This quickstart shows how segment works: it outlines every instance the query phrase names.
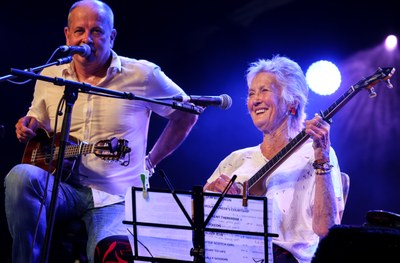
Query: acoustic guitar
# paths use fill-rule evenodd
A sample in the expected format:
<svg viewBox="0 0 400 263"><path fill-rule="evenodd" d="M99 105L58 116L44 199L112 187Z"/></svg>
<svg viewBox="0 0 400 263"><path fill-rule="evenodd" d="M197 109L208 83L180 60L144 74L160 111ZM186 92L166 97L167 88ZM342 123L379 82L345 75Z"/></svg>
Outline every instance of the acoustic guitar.
<svg viewBox="0 0 400 263"><path fill-rule="evenodd" d="M72 136L70 136L70 140L66 144L64 159L68 167L65 170L71 169L71 164L80 156L88 154L94 154L98 157L106 161L120 161L124 159L126 154L132 150L128 146L128 141L124 139L118 139L114 137L106 140L101 140L94 144L88 144L84 142L81 142ZM60 140L61 138L60 133L56 133L54 136L50 136L46 130L42 129L38 129L35 137L28 141L23 154L22 163L34 165L48 171L50 167L51 173L54 173L56 169L56 164L59 157ZM122 161L121 165L128 165L130 161Z"/></svg>

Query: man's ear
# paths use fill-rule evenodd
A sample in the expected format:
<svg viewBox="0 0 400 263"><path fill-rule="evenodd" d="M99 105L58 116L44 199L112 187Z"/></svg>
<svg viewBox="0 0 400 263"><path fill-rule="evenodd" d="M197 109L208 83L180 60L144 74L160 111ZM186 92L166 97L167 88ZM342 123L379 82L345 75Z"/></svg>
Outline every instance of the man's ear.
<svg viewBox="0 0 400 263"><path fill-rule="evenodd" d="M117 33L116 29L113 29L110 35L110 44L111 48L113 48L114 42L117 35Z"/></svg>
<svg viewBox="0 0 400 263"><path fill-rule="evenodd" d="M68 41L69 37L68 39L69 30L67 26L65 27L64 28L64 33L66 41L66 45L69 45L69 39Z"/></svg>

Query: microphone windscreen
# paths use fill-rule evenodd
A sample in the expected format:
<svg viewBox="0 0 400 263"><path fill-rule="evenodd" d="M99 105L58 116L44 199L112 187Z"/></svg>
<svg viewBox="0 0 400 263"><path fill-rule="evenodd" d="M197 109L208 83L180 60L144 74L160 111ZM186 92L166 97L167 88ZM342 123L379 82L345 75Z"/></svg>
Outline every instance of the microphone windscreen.
<svg viewBox="0 0 400 263"><path fill-rule="evenodd" d="M79 46L83 47L84 51L82 54L79 54L83 57L89 57L91 54L91 49L89 45L85 44L82 44Z"/></svg>
<svg viewBox="0 0 400 263"><path fill-rule="evenodd" d="M220 108L224 109L225 110L230 108L232 104L232 100L230 96L226 94L222 94L221 96L220 94L221 99L221 103Z"/></svg>

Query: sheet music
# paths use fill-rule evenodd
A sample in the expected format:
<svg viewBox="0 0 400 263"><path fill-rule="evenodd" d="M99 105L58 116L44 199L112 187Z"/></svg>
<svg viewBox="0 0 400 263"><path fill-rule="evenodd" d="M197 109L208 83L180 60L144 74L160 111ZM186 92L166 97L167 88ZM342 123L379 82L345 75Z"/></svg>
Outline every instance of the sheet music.
<svg viewBox="0 0 400 263"><path fill-rule="evenodd" d="M190 256L190 251L193 247L192 238L192 230L167 228L168 227L142 226L138 226L138 256L174 259L192 261L194 257ZM180 226L186 226L190 227L190 224L170 192L168 193L154 192L148 191L147 198L143 198L142 191L135 191L136 205L136 222L164 224ZM126 221L132 221L132 202L131 189L126 194L125 203L125 217ZM190 194L178 194L178 198L182 203L188 213L192 215L192 200ZM127 225L128 235L133 252L136 246L133 239L133 225Z"/></svg>
<svg viewBox="0 0 400 263"><path fill-rule="evenodd" d="M247 235L223 233L212 231L205 231L205 241L206 263L233 262L252 262L265 263L263 262L273 263L272 246L272 237L268 237L267 249L268 261L266 261L264 251L265 253L264 236ZM264 233L264 203L260 200L248 199L248 207L242 207L242 198L231 198L225 197L216 211L206 228L255 232L260 233ZM217 202L218 196L205 196L204 207L205 219ZM270 199L266 199L267 205L267 229L271 229L271 223L272 203Z"/></svg>

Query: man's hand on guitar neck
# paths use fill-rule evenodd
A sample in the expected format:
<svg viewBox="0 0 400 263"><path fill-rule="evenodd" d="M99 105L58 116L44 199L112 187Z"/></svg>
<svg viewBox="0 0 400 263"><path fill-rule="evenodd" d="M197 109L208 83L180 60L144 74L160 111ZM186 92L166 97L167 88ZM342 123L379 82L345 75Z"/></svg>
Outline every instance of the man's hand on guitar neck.
<svg viewBox="0 0 400 263"><path fill-rule="evenodd" d="M40 127L41 127L40 123L35 117L29 116L25 116L21 118L20 118L16 124L15 126L16 130L16 134L17 138L20 142L25 143L31 139L32 138L36 136L36 130Z"/></svg>

